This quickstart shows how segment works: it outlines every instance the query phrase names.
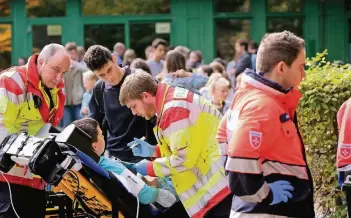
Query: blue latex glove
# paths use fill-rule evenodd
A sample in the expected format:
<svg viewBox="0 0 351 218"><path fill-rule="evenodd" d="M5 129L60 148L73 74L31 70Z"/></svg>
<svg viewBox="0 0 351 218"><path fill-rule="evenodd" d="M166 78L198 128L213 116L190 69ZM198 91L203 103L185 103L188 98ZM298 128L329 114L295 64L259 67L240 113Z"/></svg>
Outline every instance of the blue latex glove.
<svg viewBox="0 0 351 218"><path fill-rule="evenodd" d="M131 148L134 155L134 156L147 157L152 157L153 154L155 150L155 147L144 141L137 138L134 138L134 141L131 142L126 145Z"/></svg>
<svg viewBox="0 0 351 218"><path fill-rule="evenodd" d="M291 186L290 182L282 180L280 180L272 183L270 183L268 184L273 194L273 199L270 205L274 205L279 203L284 202L286 203L288 200L288 198L292 198L291 190L292 191L295 189Z"/></svg>
<svg viewBox="0 0 351 218"><path fill-rule="evenodd" d="M144 159L144 160L141 161L135 164L133 165L135 166L133 166L136 171L142 175L145 176L147 175L147 165L149 161Z"/></svg>

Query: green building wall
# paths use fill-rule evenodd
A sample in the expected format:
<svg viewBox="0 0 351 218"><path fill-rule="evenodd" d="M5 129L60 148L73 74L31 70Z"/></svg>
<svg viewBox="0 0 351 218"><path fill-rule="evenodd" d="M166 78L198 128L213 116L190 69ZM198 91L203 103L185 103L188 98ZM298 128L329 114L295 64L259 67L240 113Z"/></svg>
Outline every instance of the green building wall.
<svg viewBox="0 0 351 218"><path fill-rule="evenodd" d="M11 17L0 17L0 23L8 23L12 25L12 52L11 56L12 64L16 64L19 57L32 55L32 37L31 25L51 25L58 24L62 26L62 43L64 44L69 41L75 41L77 44L84 45L84 24L111 24L116 23L123 24L125 29L124 37L126 46L129 47L130 43L130 22L162 21L171 22L171 28L170 41L171 45L185 45L192 49L201 50L206 63L210 62L216 55L216 42L217 36L215 24L217 20L236 19L249 19L251 23L250 38L254 40L259 41L267 30L267 19L277 17L302 17L304 21L303 24L303 36L306 41L306 47L307 55L310 56L327 48L329 52L328 60L341 60L349 62L349 50L348 21L350 16L350 12L346 11L344 0L304 0L302 13L275 13L267 12L266 7L267 2L264 0L251 0L250 5L250 9L248 13L238 12L219 13L215 12L215 0L171 0L171 13L159 15L136 15L83 17L81 11L81 4L80 0L67 0L66 5L66 17L58 17L30 18L26 16L25 4L25 0L11 0L10 4L11 8Z"/></svg>

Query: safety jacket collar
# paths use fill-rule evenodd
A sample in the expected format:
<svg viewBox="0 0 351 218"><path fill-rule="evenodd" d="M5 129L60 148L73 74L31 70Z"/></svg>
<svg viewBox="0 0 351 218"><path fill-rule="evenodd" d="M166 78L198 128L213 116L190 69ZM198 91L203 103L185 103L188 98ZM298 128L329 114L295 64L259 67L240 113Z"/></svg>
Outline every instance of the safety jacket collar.
<svg viewBox="0 0 351 218"><path fill-rule="evenodd" d="M164 95L167 89L167 87L168 85L164 83L160 83L157 85L156 98L156 115L159 116L161 112L162 108L162 107L164 103L163 100L164 102Z"/></svg>
<svg viewBox="0 0 351 218"><path fill-rule="evenodd" d="M262 75L264 74L257 73L251 70L246 70L243 76L244 86L250 86L265 92L270 95L273 95L282 103L289 109L295 110L302 95L299 91L299 90L292 88L286 89L279 84L275 82L265 78Z"/></svg>
<svg viewBox="0 0 351 218"><path fill-rule="evenodd" d="M35 87L39 87L40 83L40 79L38 70L37 69L37 61L39 54L33 54L29 59L27 64L25 66L21 66L18 68L25 68L25 70L18 71L21 73L22 78L24 78L26 82L32 83L31 84ZM64 84L62 80L57 86L57 87L55 88L60 89L64 88Z"/></svg>

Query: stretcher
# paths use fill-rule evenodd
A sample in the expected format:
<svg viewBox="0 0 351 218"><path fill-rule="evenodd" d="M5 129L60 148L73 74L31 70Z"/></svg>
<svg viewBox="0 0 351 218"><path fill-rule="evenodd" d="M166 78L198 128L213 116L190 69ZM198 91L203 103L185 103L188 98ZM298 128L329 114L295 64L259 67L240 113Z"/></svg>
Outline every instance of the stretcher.
<svg viewBox="0 0 351 218"><path fill-rule="evenodd" d="M97 163L98 158L91 148L91 140L89 136L73 125L70 125L60 133L48 133L50 128L46 127L35 137L26 135L25 133L9 135L0 145L0 170L7 173L15 163L28 166L33 173L39 175L47 183L54 186L53 192L63 192L85 213L86 217L109 217L116 218L120 217L124 218L135 217L152 217L163 218L174 214L174 210L161 210L151 205L145 205L139 204L138 200L132 195L127 190L114 174L101 168Z"/></svg>

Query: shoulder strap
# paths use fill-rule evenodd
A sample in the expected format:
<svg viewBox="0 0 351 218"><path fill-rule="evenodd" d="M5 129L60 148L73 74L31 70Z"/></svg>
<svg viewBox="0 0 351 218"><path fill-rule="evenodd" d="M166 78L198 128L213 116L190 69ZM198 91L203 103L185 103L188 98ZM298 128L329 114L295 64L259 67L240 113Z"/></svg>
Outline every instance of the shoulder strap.
<svg viewBox="0 0 351 218"><path fill-rule="evenodd" d="M135 70L135 68L130 68L130 66L125 66L122 68L126 71L124 72L129 75L135 73L136 68Z"/></svg>
<svg viewBox="0 0 351 218"><path fill-rule="evenodd" d="M104 114L105 113L104 108L104 99L103 95L105 86L105 84L103 80L99 80L95 85L93 92L93 93L95 100L96 103L99 108L100 112Z"/></svg>

